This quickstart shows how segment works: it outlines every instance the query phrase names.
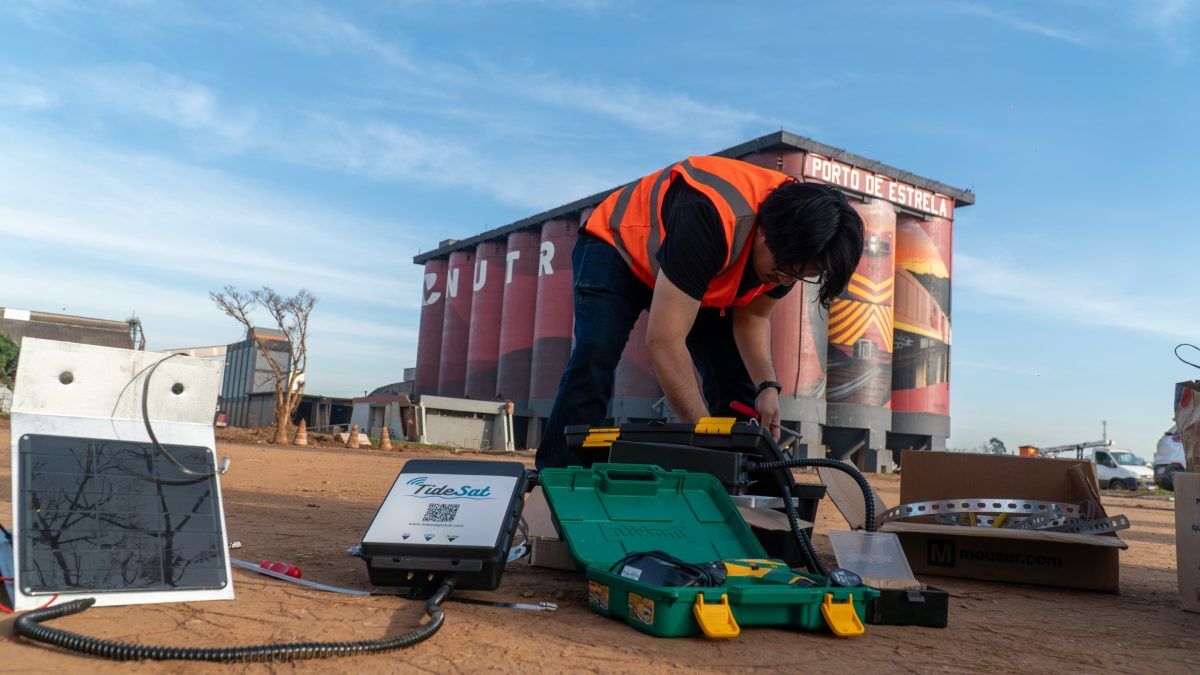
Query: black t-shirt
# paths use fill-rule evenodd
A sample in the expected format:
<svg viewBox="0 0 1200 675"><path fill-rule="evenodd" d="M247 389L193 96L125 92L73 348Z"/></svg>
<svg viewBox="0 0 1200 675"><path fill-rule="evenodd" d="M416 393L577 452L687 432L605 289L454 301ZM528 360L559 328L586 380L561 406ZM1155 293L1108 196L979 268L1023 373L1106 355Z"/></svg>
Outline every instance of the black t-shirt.
<svg viewBox="0 0 1200 675"><path fill-rule="evenodd" d="M704 194L689 185L682 179L677 179L668 190L663 201L662 214L666 229L665 239L656 255L661 269L673 283L692 298L701 300L713 279L723 267L728 251L724 227L715 206ZM739 296L753 287L761 284L752 266L747 264L737 292ZM770 297L781 298L791 290L791 285L780 285L767 292Z"/></svg>

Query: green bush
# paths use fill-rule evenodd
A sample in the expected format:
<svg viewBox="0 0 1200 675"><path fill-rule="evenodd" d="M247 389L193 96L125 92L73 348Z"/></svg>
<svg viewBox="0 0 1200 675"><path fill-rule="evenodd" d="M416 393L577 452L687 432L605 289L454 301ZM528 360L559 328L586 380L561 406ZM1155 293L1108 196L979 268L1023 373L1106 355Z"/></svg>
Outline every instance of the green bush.
<svg viewBox="0 0 1200 675"><path fill-rule="evenodd" d="M0 333L0 384L4 384L10 387L14 384L19 352L19 348L11 339Z"/></svg>

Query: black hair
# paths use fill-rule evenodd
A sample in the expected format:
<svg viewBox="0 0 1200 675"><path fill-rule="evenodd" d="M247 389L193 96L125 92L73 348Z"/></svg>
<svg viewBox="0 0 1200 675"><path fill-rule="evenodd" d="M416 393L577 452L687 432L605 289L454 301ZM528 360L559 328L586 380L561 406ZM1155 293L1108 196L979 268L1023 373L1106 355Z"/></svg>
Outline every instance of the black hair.
<svg viewBox="0 0 1200 675"><path fill-rule="evenodd" d="M820 304L826 308L845 290L860 260L864 246L863 221L842 192L828 185L790 180L776 188L763 202L758 213L758 223L763 231L766 245L776 260L776 267L795 270L814 260L822 270L819 294Z"/></svg>

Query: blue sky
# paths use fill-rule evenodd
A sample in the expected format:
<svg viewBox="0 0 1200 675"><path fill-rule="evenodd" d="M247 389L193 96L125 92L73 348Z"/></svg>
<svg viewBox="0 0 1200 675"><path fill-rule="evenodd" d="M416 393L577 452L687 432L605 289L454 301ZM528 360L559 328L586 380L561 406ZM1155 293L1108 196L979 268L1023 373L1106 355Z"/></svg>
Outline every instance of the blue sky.
<svg viewBox="0 0 1200 675"><path fill-rule="evenodd" d="M1198 374L1173 359L1176 342L1200 342L1200 232L1195 214L1200 96L1200 3L1190 0L1007 2L774 3L478 0L347 3L90 2L9 0L0 11L0 305L122 319L134 311L144 320L151 349L230 342L240 331L208 301L207 292L227 284L313 290L321 299L313 321L309 391L349 396L394 380L414 361L421 275L410 256L448 237L465 237L621 183L688 155L715 151L781 128L977 192L979 204L960 210L956 221L951 445L970 447L996 435L1008 443L1056 444L1097 438L1104 418L1117 441L1146 456L1170 421L1172 383Z"/></svg>

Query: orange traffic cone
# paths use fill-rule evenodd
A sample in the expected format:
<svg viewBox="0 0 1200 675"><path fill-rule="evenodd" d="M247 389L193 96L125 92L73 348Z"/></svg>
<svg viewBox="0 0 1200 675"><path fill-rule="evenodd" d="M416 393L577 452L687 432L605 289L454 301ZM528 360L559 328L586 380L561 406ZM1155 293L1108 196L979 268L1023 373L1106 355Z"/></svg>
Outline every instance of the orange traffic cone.
<svg viewBox="0 0 1200 675"><path fill-rule="evenodd" d="M303 447L308 446L308 441L306 425L306 420L302 418L299 424L298 430L295 439L295 445Z"/></svg>
<svg viewBox="0 0 1200 675"><path fill-rule="evenodd" d="M381 430L379 446L380 450L392 450L392 446L389 434L388 428L384 425Z"/></svg>
<svg viewBox="0 0 1200 675"><path fill-rule="evenodd" d="M353 424L347 438L345 447L350 448L357 448L360 446L359 441L359 429L357 424Z"/></svg>

